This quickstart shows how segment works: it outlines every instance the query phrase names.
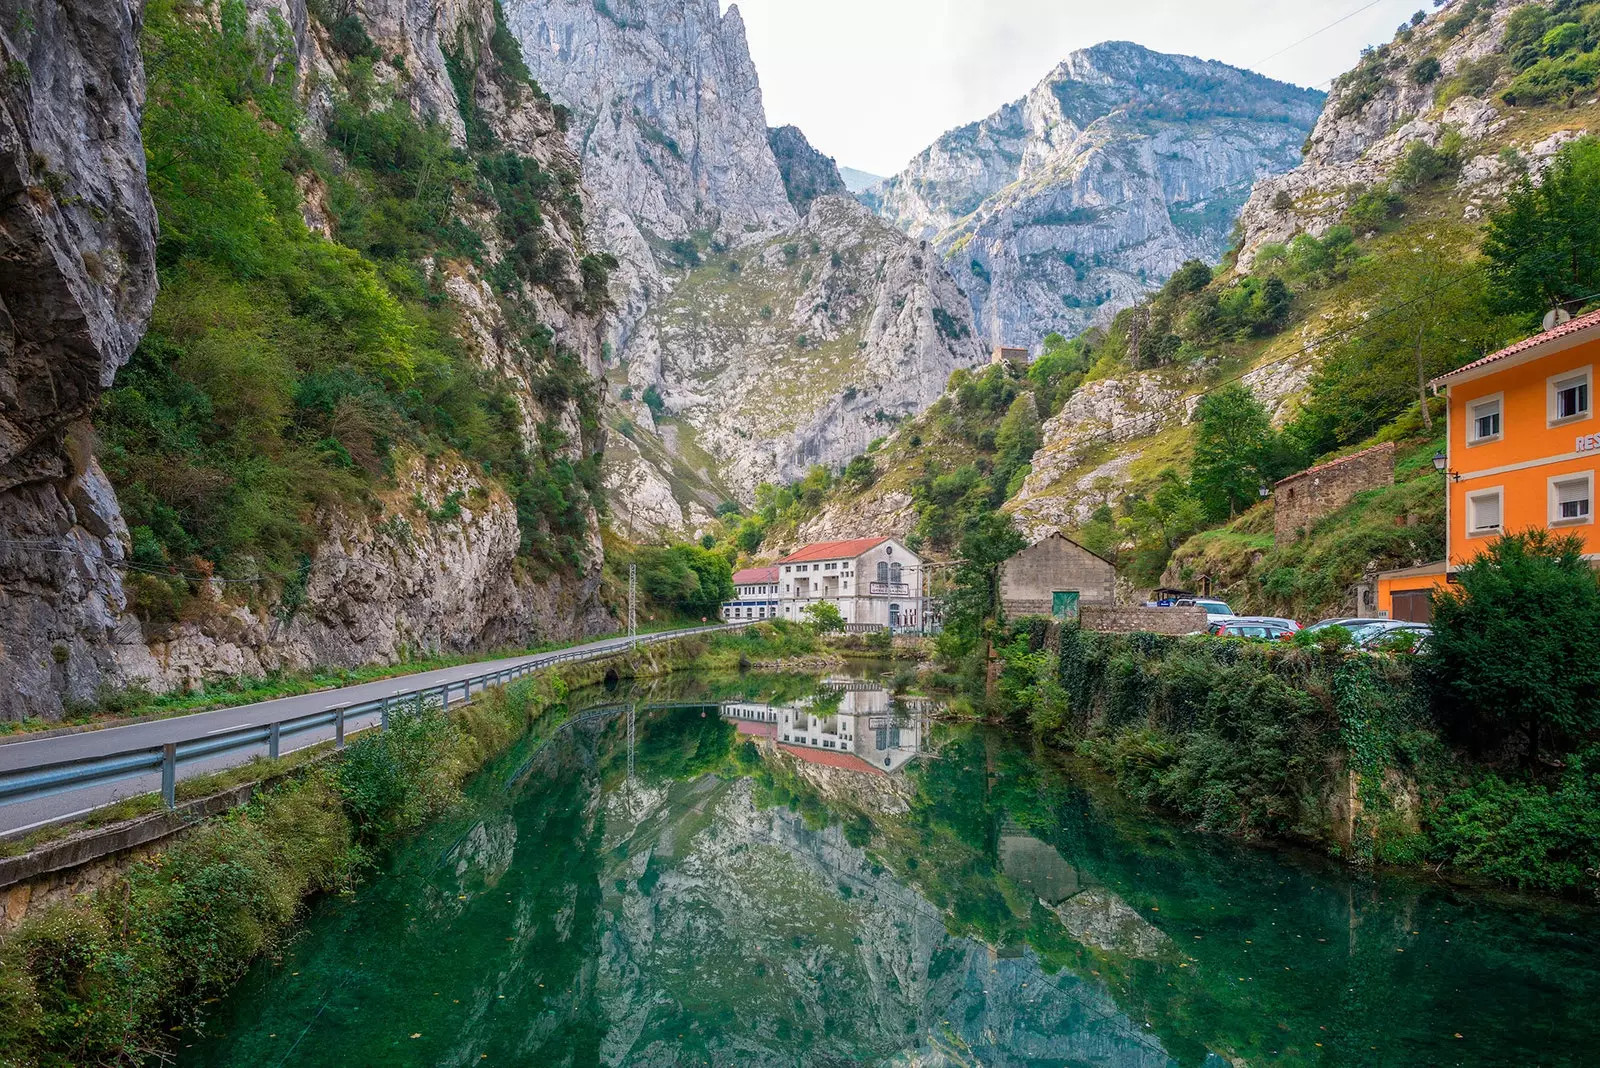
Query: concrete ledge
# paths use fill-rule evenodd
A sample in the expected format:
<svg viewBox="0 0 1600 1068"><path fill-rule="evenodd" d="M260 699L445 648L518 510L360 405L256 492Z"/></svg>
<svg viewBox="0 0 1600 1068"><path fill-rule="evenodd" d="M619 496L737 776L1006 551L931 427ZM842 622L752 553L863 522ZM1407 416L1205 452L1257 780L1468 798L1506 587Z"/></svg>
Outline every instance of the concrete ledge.
<svg viewBox="0 0 1600 1068"><path fill-rule="evenodd" d="M207 818L245 804L264 783L246 783L221 792L181 804L175 809L82 832L16 856L0 858L0 889L42 876L71 869L164 839L180 832Z"/></svg>

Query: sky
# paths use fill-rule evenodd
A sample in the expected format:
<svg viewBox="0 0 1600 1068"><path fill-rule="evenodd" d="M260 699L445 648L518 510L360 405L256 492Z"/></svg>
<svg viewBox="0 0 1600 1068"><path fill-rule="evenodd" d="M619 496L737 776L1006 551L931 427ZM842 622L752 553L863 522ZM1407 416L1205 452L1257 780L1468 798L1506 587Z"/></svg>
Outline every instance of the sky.
<svg viewBox="0 0 1600 1068"><path fill-rule="evenodd" d="M738 0L763 91L769 125L797 124L815 146L841 164L885 176L894 174L942 133L984 117L1033 88L1071 51L1107 40L1130 40L1155 50L1219 60L1301 85L1326 89L1329 80L1355 65L1364 46L1390 40L1399 24L1432 0Z"/></svg>

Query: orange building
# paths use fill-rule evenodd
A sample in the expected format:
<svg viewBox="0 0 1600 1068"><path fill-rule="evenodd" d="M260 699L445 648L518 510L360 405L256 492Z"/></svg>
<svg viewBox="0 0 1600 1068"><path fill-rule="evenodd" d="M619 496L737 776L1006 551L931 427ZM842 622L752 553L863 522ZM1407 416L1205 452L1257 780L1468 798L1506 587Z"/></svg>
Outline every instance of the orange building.
<svg viewBox="0 0 1600 1068"><path fill-rule="evenodd" d="M1436 379L1431 385L1447 395L1447 558L1438 564L1379 575L1378 608L1394 618L1427 618L1427 592L1450 581L1450 575L1503 533L1542 527L1582 535L1589 553L1600 556L1600 535L1594 523L1595 474L1600 465L1600 421L1595 417L1595 366L1600 363L1600 314L1599 310L1571 320Z"/></svg>

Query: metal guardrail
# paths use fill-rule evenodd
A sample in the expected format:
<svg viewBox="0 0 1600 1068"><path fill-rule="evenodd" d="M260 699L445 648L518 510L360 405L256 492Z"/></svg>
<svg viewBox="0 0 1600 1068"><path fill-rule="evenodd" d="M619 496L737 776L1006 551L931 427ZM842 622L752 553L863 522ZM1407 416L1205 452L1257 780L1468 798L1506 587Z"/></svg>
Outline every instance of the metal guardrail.
<svg viewBox="0 0 1600 1068"><path fill-rule="evenodd" d="M744 626L723 624L638 636L628 643L603 649L576 650L539 655L520 665L471 676L465 679L393 694L377 700L337 706L260 725L249 725L172 743L138 747L111 754L38 765L0 773L0 805L35 800L66 792L123 781L160 771L162 799L169 810L175 807L178 770L186 764L266 745L269 759L279 758L283 741L333 725L335 748L343 749L347 736L376 726L386 730L392 713L408 710L420 713L427 708L450 709L488 688L507 684L542 669L566 662L598 659L665 641ZM376 722L351 723L377 715Z"/></svg>

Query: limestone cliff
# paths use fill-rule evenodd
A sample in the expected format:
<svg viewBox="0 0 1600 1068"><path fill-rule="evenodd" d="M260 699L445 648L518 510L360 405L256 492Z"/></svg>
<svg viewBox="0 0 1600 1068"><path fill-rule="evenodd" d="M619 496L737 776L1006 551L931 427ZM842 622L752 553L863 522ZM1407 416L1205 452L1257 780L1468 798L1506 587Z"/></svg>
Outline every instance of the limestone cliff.
<svg viewBox="0 0 1600 1068"><path fill-rule="evenodd" d="M426 458L396 443L376 486L362 501L330 491L306 521L316 538L295 584L223 579L198 557L156 567L138 561L115 491L97 461L88 417L141 341L155 297L155 221L139 131L144 84L138 8L115 0L0 3L8 77L0 88L0 142L6 187L0 281L6 341L0 351L0 685L0 718L59 714L65 702L90 703L102 687L136 685L158 690L286 668L350 666L435 651L470 651L592 632L606 623L598 598L599 525L591 507L562 569L529 568L526 543L544 536L482 464L447 451ZM559 175L577 171L552 103L497 70L491 42L499 29L493 0L370 0L360 5L251 0L245 11L267 54L283 47L308 143L317 143L351 66L349 36L339 39L322 20L337 15L371 58L370 107L393 97L467 149L467 115L499 146ZM493 209L462 201L462 222L482 244L476 258L431 258L421 266L437 283L436 304L457 348L503 389L530 451L556 440L553 458L574 464L599 450L598 427L571 395L550 389L551 362L560 357L595 375L601 363L600 312L587 292L581 220L550 210L539 216L543 277L536 283L489 283L486 276L511 250ZM329 190L309 167L297 183L311 231L338 237ZM134 584L186 587L182 612L165 615L129 605Z"/></svg>
<svg viewBox="0 0 1600 1068"><path fill-rule="evenodd" d="M70 664L95 677L115 667L114 645L128 637L119 569L126 558L126 534L113 493L94 459L87 417L143 335L155 295L155 213L148 190L138 123L144 96L143 66L139 54L140 6L127 0L6 0L0 3L0 46L8 76L0 82L0 451L0 718L49 709Z"/></svg>
<svg viewBox="0 0 1600 1068"><path fill-rule="evenodd" d="M949 371L981 356L965 301L935 256L848 202L837 168L793 128L769 129L737 6L720 13L717 0L508 0L505 10L536 78L571 114L569 141L583 159L592 235L623 264L612 278L616 312L608 330L616 359L609 369L617 408L607 460L606 487L622 529L633 536L692 531L729 499L750 500L759 481L797 477L811 463L840 464L937 396Z"/></svg>
<svg viewBox="0 0 1600 1068"><path fill-rule="evenodd" d="M1070 337L1091 325L1102 325L1189 259L1216 260L1224 249L1238 209L1258 178L1295 166L1302 141L1317 115L1321 95L1218 63L1156 53L1127 42L1111 42L1073 53L1024 97L983 120L944 135L899 174L868 195L881 213L913 236L933 241L970 299L981 335L990 343L1033 348L1051 330Z"/></svg>
<svg viewBox="0 0 1600 1068"><path fill-rule="evenodd" d="M1438 150L1448 139L1463 146L1454 183L1452 213L1468 221L1478 220L1524 172L1537 178L1562 145L1594 127L1594 101L1587 92L1564 102L1563 109L1522 109L1499 98L1514 73L1501 50L1507 22L1514 10L1529 6L1526 0L1485 0L1477 4L1457 4L1434 14L1407 33L1368 53L1357 68L1336 80L1326 106L1307 142L1305 159L1295 170L1259 182L1241 213L1240 270L1249 270L1262 244L1287 241L1301 232L1319 236L1343 220L1362 195L1391 183L1403 159L1416 143Z"/></svg>

